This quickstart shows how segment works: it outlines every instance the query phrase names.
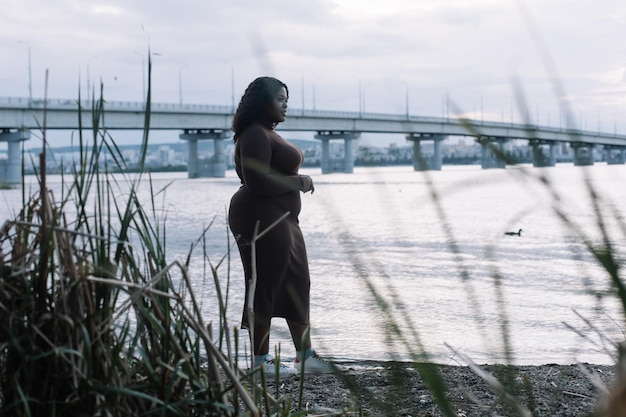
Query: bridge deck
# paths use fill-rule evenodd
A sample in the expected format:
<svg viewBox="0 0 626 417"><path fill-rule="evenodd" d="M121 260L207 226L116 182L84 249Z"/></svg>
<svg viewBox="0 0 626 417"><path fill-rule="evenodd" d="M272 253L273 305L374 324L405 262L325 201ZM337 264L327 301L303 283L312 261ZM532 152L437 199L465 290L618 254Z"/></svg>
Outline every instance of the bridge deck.
<svg viewBox="0 0 626 417"><path fill-rule="evenodd" d="M452 118L427 117L402 114L393 114L316 110L289 109L287 121L280 125L280 131L313 131L350 132L458 136L482 136L506 139L531 139L552 142L575 142L619 146L626 146L626 135L544 126L533 126L517 123L509 123L490 121L475 121ZM46 112L46 125L47 129L74 130L78 128L78 100L61 99L37 100L30 102L28 98L0 97L0 129L40 129ZM232 106L164 103L151 103L150 128L157 130L230 130L233 111ZM107 129L132 130L143 129L145 121L145 102L113 102L104 103ZM83 128L92 128L92 102L84 101L80 105Z"/></svg>

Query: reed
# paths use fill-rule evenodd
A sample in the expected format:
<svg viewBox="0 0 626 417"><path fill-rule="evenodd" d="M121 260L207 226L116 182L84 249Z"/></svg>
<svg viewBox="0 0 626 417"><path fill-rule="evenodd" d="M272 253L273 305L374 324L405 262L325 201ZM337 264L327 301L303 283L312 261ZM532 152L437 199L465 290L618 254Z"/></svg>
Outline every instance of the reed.
<svg viewBox="0 0 626 417"><path fill-rule="evenodd" d="M101 85L99 99L92 101L89 135L85 133L79 92L77 115L79 119L78 158L68 179L64 177L61 199L46 188L45 150L38 175L39 191L23 201L23 208L15 219L6 221L0 229L0 415L56 416L75 415L105 416L132 415L259 415L260 411L245 382L248 376L238 368L231 349L226 354L212 338L210 327L204 322L189 276L189 260L197 245L192 246L185 262L167 260L165 218L161 217L158 196L166 190L154 190L150 177L126 175L124 159L105 126L106 103ZM145 161L150 128L150 91L148 87L141 161ZM115 162L118 175L112 175L108 167L101 163L105 148ZM138 190L147 184L151 198L147 203L141 201ZM223 312L219 345L225 339L227 327ZM220 307L225 310L228 302L220 296Z"/></svg>

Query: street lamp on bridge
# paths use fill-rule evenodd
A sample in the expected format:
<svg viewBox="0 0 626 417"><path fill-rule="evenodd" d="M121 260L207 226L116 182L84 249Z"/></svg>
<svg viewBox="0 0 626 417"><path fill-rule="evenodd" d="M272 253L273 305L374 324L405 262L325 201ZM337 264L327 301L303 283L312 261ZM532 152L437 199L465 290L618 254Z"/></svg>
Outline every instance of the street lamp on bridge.
<svg viewBox="0 0 626 417"><path fill-rule="evenodd" d="M223 61L225 64L230 65L231 85L231 104L232 112L234 113L236 109L235 104L236 106L235 99L235 81L234 70L234 66L231 62L227 61Z"/></svg>
<svg viewBox="0 0 626 417"><path fill-rule="evenodd" d="M190 65L186 64L182 66L181 66L179 70L179 103L182 107L183 102L182 89L182 71Z"/></svg>
<svg viewBox="0 0 626 417"><path fill-rule="evenodd" d="M93 99L93 95L92 91L93 87L90 83L90 62L98 58L98 56L94 56L87 60L86 66L87 86L87 98L89 102L90 98Z"/></svg>
<svg viewBox="0 0 626 417"><path fill-rule="evenodd" d="M20 43L27 45L28 53L28 77L29 99L29 105L33 104L32 103L32 75L31 54L31 50L30 43L21 40L17 42Z"/></svg>

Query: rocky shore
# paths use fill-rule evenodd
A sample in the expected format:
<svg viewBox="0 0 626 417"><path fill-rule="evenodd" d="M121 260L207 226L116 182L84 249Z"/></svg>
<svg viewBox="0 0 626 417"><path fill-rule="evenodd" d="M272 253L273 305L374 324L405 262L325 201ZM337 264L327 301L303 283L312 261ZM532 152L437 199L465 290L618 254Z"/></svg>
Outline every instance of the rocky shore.
<svg viewBox="0 0 626 417"><path fill-rule="evenodd" d="M338 415L333 413L343 410L347 416L426 416L435 417L444 415L415 367L405 363L364 363L345 365L341 373L326 375L305 375L303 383L303 395L301 409L308 410L309 416ZM488 365L480 366L487 374L496 377L522 408L528 410L530 416L592 416L606 399L605 390L612 386L615 376L615 366L585 364L563 365L548 364L540 366L518 366ZM468 367L462 366L437 366L445 385L448 399L458 417L521 415L512 401L503 400L495 388ZM270 391L280 399L291 398L296 409L300 382L297 376L281 379L279 388L270 383Z"/></svg>

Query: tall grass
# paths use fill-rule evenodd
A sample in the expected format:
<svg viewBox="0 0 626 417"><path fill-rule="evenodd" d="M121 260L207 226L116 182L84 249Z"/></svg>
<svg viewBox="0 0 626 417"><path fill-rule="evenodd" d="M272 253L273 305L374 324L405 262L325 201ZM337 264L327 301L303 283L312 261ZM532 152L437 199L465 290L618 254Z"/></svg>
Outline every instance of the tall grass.
<svg viewBox="0 0 626 417"><path fill-rule="evenodd" d="M240 344L236 327L232 335L227 319L229 285L222 289L217 272L221 263L230 261L230 252L216 262L210 260L202 243L205 231L200 233L184 260L168 260L166 218L158 203L168 189L155 189L149 174L129 175L123 155L106 128L106 102L102 85L99 98L91 103L89 130L83 129L81 92L77 100L78 134L78 158L57 197L46 186L45 149L38 174L39 192L25 199L19 215L0 226L0 415L47 416L148 416L265 415L298 416L308 414L302 410L302 379L298 399L282 395L276 380L271 393L263 373L239 369ZM402 344L444 416L457 416L438 366L430 359L409 312L397 307L399 295L393 287L386 288L385 297L362 266L364 261L357 252L347 250L350 263L383 315L387 337ZM626 290L621 273L622 254L617 253L607 227L603 199L590 184L588 191L601 239L591 239L560 206L561 196L542 171L520 170L530 180L540 183L552 194L555 214L575 233L606 272L607 280L623 307L626 321ZM192 257L199 250L216 289L219 321L218 338L214 341L212 325L204 322L189 272ZM519 399L523 389L506 366L497 379L465 358L475 372L486 380L514 415L532 415L532 406ZM432 200L464 285L477 312L481 309L469 281L469 273L449 224L437 189L424 170ZM501 272L494 269L492 276L503 321L500 331L509 364L514 363ZM368 398L374 402L374 414L396 415L393 401L375 401L374 396L347 374L337 374L357 398ZM149 59L147 95L140 165L145 163L150 130L151 64ZM624 239L626 227L618 207L611 208ZM363 412L357 407L329 412L334 415L359 415ZM480 129L466 120L467 133L481 141ZM102 162L105 152L114 160L116 176ZM490 149L509 165L516 163L497 147ZM339 237L347 248L353 240L346 230ZM403 386L401 371L397 369L392 383ZM148 187L149 201L141 201L140 187ZM533 138L532 124L527 120L529 140ZM621 353L615 357L623 366Z"/></svg>
<svg viewBox="0 0 626 417"><path fill-rule="evenodd" d="M5 221L0 230L0 415L48 416L217 415L260 414L256 401L241 381L247 377L232 359L238 352L221 350L213 340L209 326L204 321L189 277L189 263L193 246L186 261L169 261L167 257L165 219L161 218L157 199L166 190L155 190L149 177L145 180L141 171L135 178L125 174L114 176L100 162L106 149L117 165L115 171L126 172L124 159L105 126L106 104L101 86L100 98L92 102L90 135L83 128L80 92L77 111L79 120L78 157L68 178L64 178L60 201L46 186L45 149L38 175L39 191L25 200L17 219ZM141 161L145 161L150 127L150 87L148 92ZM151 198L146 204L139 198L139 188L148 184Z"/></svg>

